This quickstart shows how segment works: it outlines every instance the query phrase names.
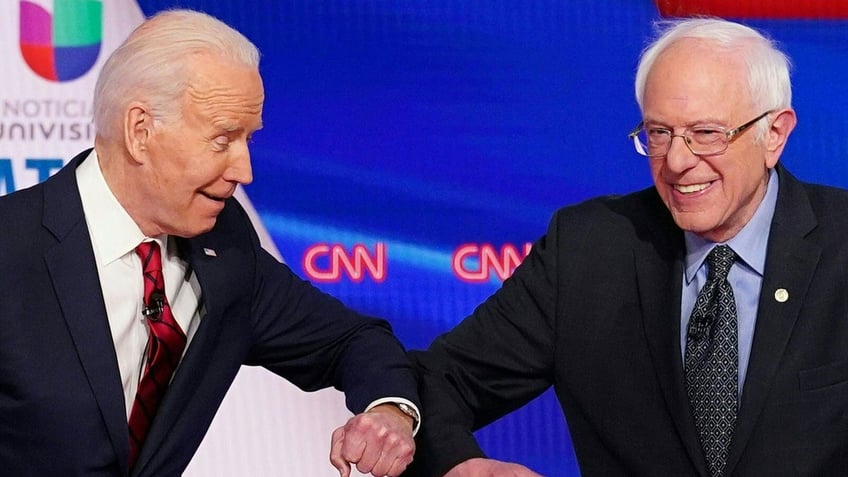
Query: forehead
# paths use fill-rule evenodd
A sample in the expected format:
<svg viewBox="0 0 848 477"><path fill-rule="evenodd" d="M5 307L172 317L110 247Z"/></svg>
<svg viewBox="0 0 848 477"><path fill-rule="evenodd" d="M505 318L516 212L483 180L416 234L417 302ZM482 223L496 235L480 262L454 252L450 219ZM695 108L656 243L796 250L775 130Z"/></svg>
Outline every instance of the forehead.
<svg viewBox="0 0 848 477"><path fill-rule="evenodd" d="M747 79L747 68L737 50L718 47L714 42L701 39L682 39L673 44L658 56L646 79L644 102L644 112L647 119L657 116L657 120L665 117L686 118L694 120L734 118L750 108L751 101Z"/></svg>
<svg viewBox="0 0 848 477"><path fill-rule="evenodd" d="M186 96L188 103L200 113L224 119L253 122L260 121L264 97L264 91L261 78L256 68L208 55L194 55L187 66L190 70ZM243 123L242 126L252 126Z"/></svg>

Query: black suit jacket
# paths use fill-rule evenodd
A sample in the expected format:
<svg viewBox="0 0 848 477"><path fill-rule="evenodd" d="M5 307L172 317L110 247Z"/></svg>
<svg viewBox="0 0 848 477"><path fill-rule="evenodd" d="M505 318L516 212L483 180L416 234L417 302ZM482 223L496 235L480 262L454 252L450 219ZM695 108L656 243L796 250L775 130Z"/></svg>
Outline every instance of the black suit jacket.
<svg viewBox="0 0 848 477"><path fill-rule="evenodd" d="M470 432L519 407L553 385L566 416L582 475L708 476L708 472L685 391L679 335L681 286L685 248L683 236L653 188L629 195L596 199L557 211L546 234L502 288L452 331L436 339L428 351L411 353L421 372L423 405L427 416L420 436L416 468L408 474L441 475L457 463L482 454ZM780 191L770 233L752 352L725 475L748 476L848 475L848 191L801 183L779 166ZM788 301L777 300L775 291L788 290Z"/></svg>
<svg viewBox="0 0 848 477"><path fill-rule="evenodd" d="M0 199L0 371L0 473L17 476L126 476L129 445L126 410L117 363L90 240L76 184L75 169L87 155L86 151L46 182ZM132 476L178 476L192 457L241 364L262 365L308 391L331 386L345 391L347 406L359 413L374 399L389 396L405 397L418 403L414 379L400 343L394 338L387 323L360 316L298 278L263 249L244 210L230 198L212 231L195 238L177 240L182 255L197 275L206 312L156 416ZM205 254L204 248L216 250L216 257Z"/></svg>

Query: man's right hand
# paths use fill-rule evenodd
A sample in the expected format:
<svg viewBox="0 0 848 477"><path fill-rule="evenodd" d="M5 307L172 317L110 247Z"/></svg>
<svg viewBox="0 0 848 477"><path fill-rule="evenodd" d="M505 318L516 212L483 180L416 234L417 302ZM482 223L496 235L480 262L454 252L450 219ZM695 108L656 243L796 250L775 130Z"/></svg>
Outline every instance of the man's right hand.
<svg viewBox="0 0 848 477"><path fill-rule="evenodd" d="M543 477L528 468L518 464L503 462L491 459L477 458L472 458L457 465L450 470L444 477Z"/></svg>

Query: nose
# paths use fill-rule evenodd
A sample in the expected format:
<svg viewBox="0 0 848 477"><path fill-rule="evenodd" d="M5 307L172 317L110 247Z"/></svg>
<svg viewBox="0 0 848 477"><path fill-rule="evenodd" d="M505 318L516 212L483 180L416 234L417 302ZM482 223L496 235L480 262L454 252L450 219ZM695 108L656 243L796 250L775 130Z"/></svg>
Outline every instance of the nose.
<svg viewBox="0 0 848 477"><path fill-rule="evenodd" d="M666 154L666 165L669 170L676 173L681 173L695 166L699 162L699 157L692 152L687 142L689 140L683 135L671 135L668 152ZM674 140L680 138L679 142Z"/></svg>
<svg viewBox="0 0 848 477"><path fill-rule="evenodd" d="M231 159L229 166L225 172L224 179L231 182L235 182L239 184L246 185L251 183L253 179L250 153L246 143L244 144L241 151L234 154Z"/></svg>

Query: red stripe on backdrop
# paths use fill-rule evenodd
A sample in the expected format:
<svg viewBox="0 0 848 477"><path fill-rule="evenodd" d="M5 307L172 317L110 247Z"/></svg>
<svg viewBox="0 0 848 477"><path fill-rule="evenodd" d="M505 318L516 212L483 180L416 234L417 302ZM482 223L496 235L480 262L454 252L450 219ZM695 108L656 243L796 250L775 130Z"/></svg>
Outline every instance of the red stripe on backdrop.
<svg viewBox="0 0 848 477"><path fill-rule="evenodd" d="M682 17L698 15L707 15L732 18L797 19L848 19L848 1L842 0L654 0L663 17Z"/></svg>

